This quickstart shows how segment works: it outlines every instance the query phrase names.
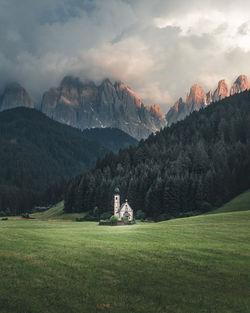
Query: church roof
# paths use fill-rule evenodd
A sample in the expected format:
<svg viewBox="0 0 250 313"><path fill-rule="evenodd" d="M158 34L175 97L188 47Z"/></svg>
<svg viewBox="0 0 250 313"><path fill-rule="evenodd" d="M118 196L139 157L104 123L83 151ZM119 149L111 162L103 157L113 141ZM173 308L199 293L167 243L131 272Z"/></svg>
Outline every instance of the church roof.
<svg viewBox="0 0 250 313"><path fill-rule="evenodd" d="M122 210L126 205L128 209L129 207L132 211L132 209L128 203L126 199L126 202L121 205L120 210Z"/></svg>
<svg viewBox="0 0 250 313"><path fill-rule="evenodd" d="M115 194L119 194L120 192L119 188L117 186L114 191Z"/></svg>

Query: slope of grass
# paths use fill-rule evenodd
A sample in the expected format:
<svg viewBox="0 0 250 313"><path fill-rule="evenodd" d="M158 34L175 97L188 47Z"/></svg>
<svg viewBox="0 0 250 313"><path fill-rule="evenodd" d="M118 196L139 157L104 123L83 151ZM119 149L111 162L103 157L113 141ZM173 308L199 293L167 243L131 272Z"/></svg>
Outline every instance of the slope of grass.
<svg viewBox="0 0 250 313"><path fill-rule="evenodd" d="M241 194L232 200L221 207L209 213L211 214L231 212L238 211L243 211L250 210L250 190L247 191Z"/></svg>
<svg viewBox="0 0 250 313"><path fill-rule="evenodd" d="M71 220L75 221L76 219L77 218L82 217L86 214L85 212L81 213L64 213L63 209L64 207L64 203L63 201L50 208L50 209L43 212L39 212L31 214L30 217L38 219L56 219L67 220Z"/></svg>
<svg viewBox="0 0 250 313"><path fill-rule="evenodd" d="M146 224L118 227L99 226L95 223L85 223L29 221L0 221L0 312L9 313L38 313L114 312L153 313L157 312L192 313L233 313L250 312L250 245L250 211L192 217L173 220L156 224Z"/></svg>

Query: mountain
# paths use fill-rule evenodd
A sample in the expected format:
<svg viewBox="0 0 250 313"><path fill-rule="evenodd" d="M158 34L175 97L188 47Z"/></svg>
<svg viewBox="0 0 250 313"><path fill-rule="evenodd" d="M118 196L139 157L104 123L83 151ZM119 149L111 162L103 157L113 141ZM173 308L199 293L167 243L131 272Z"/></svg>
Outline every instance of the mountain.
<svg viewBox="0 0 250 313"><path fill-rule="evenodd" d="M38 201L38 195L52 184L64 179L72 177L94 166L97 159L102 157L108 152L130 145L134 145L138 142L128 135L119 130L110 129L90 131L83 133L79 130L52 120L42 113L34 109L22 108L10 109L0 113L0 211L8 207L17 210L28 209Z"/></svg>
<svg viewBox="0 0 250 313"><path fill-rule="evenodd" d="M229 96L229 90L227 85L225 81L226 80L221 80L218 82L218 86L216 90L214 91L212 99L213 102L221 100Z"/></svg>
<svg viewBox="0 0 250 313"><path fill-rule="evenodd" d="M119 186L122 200L127 199L135 212L142 210L146 217L158 220L200 213L208 211L223 204L250 187L250 90L226 98L210 105L199 111L195 111L182 121L164 129L140 142L137 147L131 147L120 151L118 155L109 154L102 160L97 162L96 167L92 170L76 177L70 181L65 194L65 212L73 212L91 211L97 206L101 213L112 210L113 190ZM199 88L195 88L199 95L200 103L204 100L204 95ZM189 96L190 101L194 98Z"/></svg>
<svg viewBox="0 0 250 313"><path fill-rule="evenodd" d="M184 102L182 98L179 99L169 111L166 116L167 121L169 126L170 125L176 121L182 120L193 111L197 111L202 108L204 108L207 104L207 99L210 99L211 94L206 94L200 85L194 85L190 88L190 92L189 92L186 97L186 101Z"/></svg>
<svg viewBox="0 0 250 313"><path fill-rule="evenodd" d="M236 80L230 90L225 80L220 80L216 89L213 93L211 89L206 95L201 86L196 85L192 86L188 95L185 102L180 98L170 109L166 115L167 125L169 126L173 123L182 120L192 112L197 111L205 107L213 102L218 101L235 94L250 89L250 85L249 85L247 76L241 74Z"/></svg>
<svg viewBox="0 0 250 313"><path fill-rule="evenodd" d="M107 127L118 128L129 134L133 137L138 139L145 138L153 132L157 131L164 127L166 122L165 118L160 109L157 105L151 106L145 106L142 102L131 89L121 82L115 82L113 85L107 78L98 87L94 82L88 81L83 82L78 78L67 76L62 81L58 88L53 88L46 92L43 97L41 107L41 111L50 117L58 121L77 128L82 129L98 127Z"/></svg>
<svg viewBox="0 0 250 313"><path fill-rule="evenodd" d="M250 87L247 76L243 75L240 75L236 80L231 88L230 93L231 95L242 92L246 90L250 89Z"/></svg>
<svg viewBox="0 0 250 313"><path fill-rule="evenodd" d="M2 95L0 97L0 111L2 111L18 107L25 107L34 108L34 104L25 89L17 83L11 83L6 86L4 90Z"/></svg>

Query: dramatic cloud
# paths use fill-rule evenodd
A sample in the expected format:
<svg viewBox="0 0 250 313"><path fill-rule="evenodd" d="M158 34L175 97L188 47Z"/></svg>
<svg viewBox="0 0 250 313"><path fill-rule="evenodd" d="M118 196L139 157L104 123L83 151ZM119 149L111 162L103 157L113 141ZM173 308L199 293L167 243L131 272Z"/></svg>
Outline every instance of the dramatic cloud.
<svg viewBox="0 0 250 313"><path fill-rule="evenodd" d="M107 76L114 80L122 80L127 84L148 104L159 103L165 112L179 96L184 96L192 84L199 83L207 90L214 87L218 80L224 78L230 83L241 73L250 75L250 16L250 3L245 0L232 1L196 0L185 1L181 0L155 0L46 0L40 1L30 0L0 0L0 89L9 81L18 80L38 102L43 91L52 86L56 86L65 75L70 74L94 80L98 83Z"/></svg>

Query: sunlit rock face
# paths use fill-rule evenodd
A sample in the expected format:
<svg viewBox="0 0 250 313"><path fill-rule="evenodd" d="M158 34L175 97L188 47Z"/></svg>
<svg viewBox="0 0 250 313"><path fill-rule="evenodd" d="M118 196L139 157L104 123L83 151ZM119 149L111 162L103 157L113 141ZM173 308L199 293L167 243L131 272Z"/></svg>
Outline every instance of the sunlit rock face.
<svg viewBox="0 0 250 313"><path fill-rule="evenodd" d="M214 91L213 96L213 100L214 102L217 101L221 100L229 96L229 90L227 85L225 81L226 80L220 80L218 84L218 86L216 90Z"/></svg>
<svg viewBox="0 0 250 313"><path fill-rule="evenodd" d="M166 122L165 117L157 105L151 106L145 106L142 102L131 89L121 82L111 83L109 79L105 79L101 85L97 86L91 81L81 82L78 78L67 76L62 81L59 87L51 89L45 93L42 100L41 109L44 113L58 121L81 129L97 127L116 127L126 132L137 139L145 138L150 134L165 126Z"/></svg>
<svg viewBox="0 0 250 313"><path fill-rule="evenodd" d="M186 98L184 103L181 97L170 109L166 115L167 125L170 126L171 124L184 119L188 115L194 111L203 108L213 102L221 100L229 96L229 89L224 79L218 82L218 86L214 92L211 89L206 95L201 86L196 85L192 86L189 93ZM250 87L247 76L241 74L236 80L230 90L230 95L244 91L250 89Z"/></svg>
<svg viewBox="0 0 250 313"><path fill-rule="evenodd" d="M236 80L231 88L230 93L231 95L242 92L246 90L250 89L250 88L247 76L245 75L240 75Z"/></svg>
<svg viewBox="0 0 250 313"><path fill-rule="evenodd" d="M81 82L78 78L70 77L69 76L64 78L58 88L52 88L48 91L44 93L41 105L41 111L50 117L56 120L74 127L81 128L91 128L93 124L95 127L101 127L102 125L98 118L96 113L95 108L98 98L98 89L94 83L89 81ZM81 124L85 125L85 127L81 127Z"/></svg>
<svg viewBox="0 0 250 313"><path fill-rule="evenodd" d="M166 116L167 124L170 125L175 122L183 119L192 112L194 111L198 111L199 110L207 105L207 96L201 86L197 85L193 85L190 89L190 91L187 95L186 97L186 101L184 103L182 98L179 99L169 111Z"/></svg>
<svg viewBox="0 0 250 313"><path fill-rule="evenodd" d="M0 111L2 111L18 107L25 107L34 108L34 104L31 99L29 95L24 88L17 83L12 83L7 85L3 92L2 96L0 98Z"/></svg>
<svg viewBox="0 0 250 313"><path fill-rule="evenodd" d="M201 108L206 106L207 103L206 102L207 98L205 93L201 86L197 85L193 85L190 89L190 93L187 95L186 100L186 105L188 105L189 109L191 112L195 110L196 111L197 111Z"/></svg>
<svg viewBox="0 0 250 313"><path fill-rule="evenodd" d="M178 121L184 119L187 115L187 106L185 106L185 103L182 98L178 98L180 99L175 103L173 107L171 108L170 109L166 115L166 119L168 124L169 125L173 123L173 121Z"/></svg>

